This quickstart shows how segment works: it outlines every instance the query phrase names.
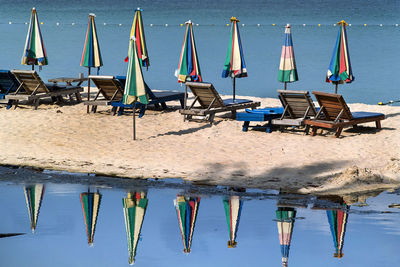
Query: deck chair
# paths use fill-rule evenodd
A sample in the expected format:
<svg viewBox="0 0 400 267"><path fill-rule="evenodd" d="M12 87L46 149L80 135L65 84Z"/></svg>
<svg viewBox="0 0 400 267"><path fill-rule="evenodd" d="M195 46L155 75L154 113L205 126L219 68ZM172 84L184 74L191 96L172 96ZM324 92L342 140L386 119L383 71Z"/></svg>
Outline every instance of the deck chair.
<svg viewBox="0 0 400 267"><path fill-rule="evenodd" d="M236 111L240 109L251 108L255 108L260 106L260 102L254 102L250 100L244 99L225 99L224 101L211 83L197 82L186 82L186 86L188 86L194 95L195 99L190 106L180 110L179 112L184 115L184 119L192 120L192 116L199 116L208 121L212 123L216 113L223 112L231 112L232 114L231 118L236 119ZM197 102L199 106L194 106Z"/></svg>
<svg viewBox="0 0 400 267"><path fill-rule="evenodd" d="M311 98L308 91L278 90L280 100L284 109L281 117L277 119L272 120L272 125L278 125L283 127L288 126L292 126L297 127L304 126L304 120L308 118L315 117L317 113L317 111Z"/></svg>
<svg viewBox="0 0 400 267"><path fill-rule="evenodd" d="M344 127L355 126L360 123L375 122L377 130L381 128L381 120L385 119L385 115L381 113L363 112L351 112L344 99L342 95L319 92L314 91L313 93L315 96L320 106L320 109L314 119L308 119L304 121L306 125L312 128L311 136L315 136L318 128L336 129L335 137L338 138L340 135Z"/></svg>
<svg viewBox="0 0 400 267"><path fill-rule="evenodd" d="M146 110L149 105L153 105L158 108L161 104L162 110L167 108L166 102L173 101L179 101L182 109L184 105L184 93L171 91L154 91L150 89L150 88L145 81L145 88L150 102L146 105L140 103L136 101L135 108L139 109L139 117L143 116ZM122 101L114 101L110 104L113 106L114 115L118 108L118 115L122 115L126 108L133 109L133 104L129 105L123 104ZM125 85L126 77L124 76L119 76L115 77L121 82L121 84Z"/></svg>
<svg viewBox="0 0 400 267"><path fill-rule="evenodd" d="M34 70L30 71L24 70L11 70L12 75L13 74L20 84L16 91L7 95L6 95L5 99L9 101L8 105L17 107L20 101L27 101L27 103L33 103L36 111L41 99L47 98L51 98L53 103L57 101L62 102L63 100L62 96L69 96L71 100L73 94L75 94L77 102L81 102L81 97L80 92L84 91L81 87L73 86L60 86L53 84L45 84L39 76Z"/></svg>
<svg viewBox="0 0 400 267"><path fill-rule="evenodd" d="M8 70L0 70L0 99L5 99L5 96L10 93L16 91L20 84L16 79L14 75Z"/></svg>
<svg viewBox="0 0 400 267"><path fill-rule="evenodd" d="M88 78L93 82L98 89L98 92L93 100L85 101L84 105L92 106L92 112L96 113L98 105L104 106L111 105L111 101L121 101L123 96L124 90L124 85L117 79L113 76L108 76L90 75Z"/></svg>

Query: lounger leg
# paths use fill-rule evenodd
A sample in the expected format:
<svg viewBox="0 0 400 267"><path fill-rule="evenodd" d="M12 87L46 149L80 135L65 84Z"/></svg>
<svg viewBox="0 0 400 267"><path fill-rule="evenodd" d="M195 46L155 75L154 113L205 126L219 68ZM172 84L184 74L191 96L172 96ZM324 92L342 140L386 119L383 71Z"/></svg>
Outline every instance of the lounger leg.
<svg viewBox="0 0 400 267"><path fill-rule="evenodd" d="M12 106L14 101L13 100L9 100L7 105L6 109L10 109Z"/></svg>
<svg viewBox="0 0 400 267"><path fill-rule="evenodd" d="M249 125L250 121L245 121L242 127L242 131L245 132L249 131L248 130Z"/></svg>
<svg viewBox="0 0 400 267"><path fill-rule="evenodd" d="M91 110L92 110L93 113L96 113L97 111L97 105L93 105Z"/></svg>
<svg viewBox="0 0 400 267"><path fill-rule="evenodd" d="M35 99L37 100L34 100L34 110L37 110L39 105L40 100L39 99Z"/></svg>
<svg viewBox="0 0 400 267"><path fill-rule="evenodd" d="M232 110L231 118L234 119L236 119L236 110Z"/></svg>
<svg viewBox="0 0 400 267"><path fill-rule="evenodd" d="M272 122L273 121L269 120L266 127L266 133L271 133L272 131Z"/></svg>
<svg viewBox="0 0 400 267"><path fill-rule="evenodd" d="M343 129L343 127L338 127L335 134L335 138L338 138L340 135Z"/></svg>
<svg viewBox="0 0 400 267"><path fill-rule="evenodd" d="M378 120L374 123L376 123L376 127L377 129L381 129L381 124L380 120Z"/></svg>
<svg viewBox="0 0 400 267"><path fill-rule="evenodd" d="M182 99L179 100L180 102L181 107L183 110L184 106L184 100Z"/></svg>
<svg viewBox="0 0 400 267"><path fill-rule="evenodd" d="M72 93L68 95L69 97L69 99L72 103L74 99L73 98L73 94Z"/></svg>
<svg viewBox="0 0 400 267"><path fill-rule="evenodd" d="M114 117L116 115L117 111L117 107L115 107L113 106L111 110Z"/></svg>
<svg viewBox="0 0 400 267"><path fill-rule="evenodd" d="M211 125L213 121L215 116L215 113L214 113L209 115L209 119L208 119Z"/></svg>
<svg viewBox="0 0 400 267"><path fill-rule="evenodd" d="M315 136L317 132L317 130L318 128L314 126L312 127L312 131L310 135L313 136Z"/></svg>
<svg viewBox="0 0 400 267"><path fill-rule="evenodd" d="M138 117L140 118L144 116L146 109L146 105L141 105L140 110Z"/></svg>
<svg viewBox="0 0 400 267"><path fill-rule="evenodd" d="M309 131L310 125L306 125L305 128L305 135L308 135L309 133Z"/></svg>
<svg viewBox="0 0 400 267"><path fill-rule="evenodd" d="M167 109L167 106L165 102L162 102L160 103L163 109Z"/></svg>
<svg viewBox="0 0 400 267"><path fill-rule="evenodd" d="M76 94L75 92L75 96L76 98L78 103L81 103L82 101L81 95L78 91Z"/></svg>

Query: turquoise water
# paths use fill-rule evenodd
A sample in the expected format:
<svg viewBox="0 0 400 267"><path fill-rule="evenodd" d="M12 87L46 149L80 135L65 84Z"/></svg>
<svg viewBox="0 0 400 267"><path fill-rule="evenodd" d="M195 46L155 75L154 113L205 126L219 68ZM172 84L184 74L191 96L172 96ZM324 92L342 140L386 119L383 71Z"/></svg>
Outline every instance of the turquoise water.
<svg viewBox="0 0 400 267"><path fill-rule="evenodd" d="M297 212L292 225L288 266L372 266L397 266L400 261L398 250L400 243L399 210L388 206L399 201L400 192L352 195L353 204L345 206L345 199L337 196L319 197L308 195L303 196L268 190L229 190L223 187L198 187L173 180L158 181L121 179L82 175L72 175L53 172L42 172L0 167L0 234L19 233L24 235L0 238L0 266L128 266L129 257L122 200L130 192L142 192L147 194L148 203L138 241L135 259L135 266L276 266L281 266L281 250L277 225L276 209L290 207ZM173 201L178 194L200 198L192 237L191 252L187 254L183 253L183 245L177 216ZM80 195L89 190L102 196L94 229L93 244L89 245ZM242 200L242 209L236 237L237 248L227 248L229 232L222 199L237 196ZM334 258L335 248L327 212L338 211L342 209L347 218L343 227L342 258ZM40 188L44 189L34 234L31 230L31 221L29 215L29 206L23 191L28 188Z"/></svg>
<svg viewBox="0 0 400 267"><path fill-rule="evenodd" d="M276 97L276 90L284 87L277 80L281 48L284 36L284 24L291 23L297 65L300 81L288 85L288 89L313 90L333 92L333 85L325 83L325 76L338 30L333 24L343 19L352 24L348 29L348 39L353 72L356 79L352 84L340 85L339 90L349 102L361 102L375 104L380 101L396 100L400 98L396 78L399 74L397 66L400 59L398 44L400 40L400 28L394 25L399 24L400 0L376 1L263 1L259 0L243 1L120 1L42 1L35 3L28 1L0 1L3 7L0 11L0 32L6 41L2 41L1 68L6 69L18 68L30 69L20 63L28 26L23 23L29 22L30 10L33 4L37 8L43 36L49 59L49 65L44 67L40 74L45 80L59 76L73 75L77 76L80 71L86 73L86 69L79 66L89 13L96 13L97 28L104 65L99 73L106 75L120 75L126 73L126 64L123 60L127 54L130 29L133 18L134 9L138 6L143 8L143 17L151 66L144 74L147 82L152 88L184 91L174 76L178 61L185 29L179 25L190 19L199 26L194 28L200 64L204 80L214 83L215 87L223 94L231 94L231 80L220 78L225 58L230 28L226 26L231 16L237 16L245 26L240 28L249 77L237 80L237 94L266 97Z"/></svg>

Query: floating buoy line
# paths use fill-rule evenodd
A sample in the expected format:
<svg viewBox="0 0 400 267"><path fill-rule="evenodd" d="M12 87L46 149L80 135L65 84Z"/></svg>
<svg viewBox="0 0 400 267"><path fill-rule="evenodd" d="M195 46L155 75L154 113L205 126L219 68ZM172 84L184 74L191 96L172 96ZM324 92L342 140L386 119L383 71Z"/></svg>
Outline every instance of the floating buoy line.
<svg viewBox="0 0 400 267"><path fill-rule="evenodd" d="M393 24L369 24L363 23L365 24L348 24L349 27L353 26L370 27L399 27L399 23ZM269 24L259 24L261 23L253 24L244 24L240 24L241 27L283 27L287 24L277 24L273 23ZM336 27L337 25L336 23L332 24L323 24L320 23L316 24L291 24L292 28L297 26L302 27L324 27L331 26ZM46 23L42 21L40 24L43 25L49 25L64 26L71 25L69 26L88 25L85 23L78 23L74 22L66 23L57 22L53 23ZM169 23L161 24L155 24L151 23L146 25L152 27L181 27L185 26L183 23L179 24L167 24ZM225 26L230 28L231 24L219 25L221 24L199 24L197 23L192 26L212 27ZM98 24L105 26L131 26L131 24L115 23L110 23L105 22ZM15 25L22 24L28 25L28 22L17 22L9 21L8 23L0 22L0 25L3 24Z"/></svg>

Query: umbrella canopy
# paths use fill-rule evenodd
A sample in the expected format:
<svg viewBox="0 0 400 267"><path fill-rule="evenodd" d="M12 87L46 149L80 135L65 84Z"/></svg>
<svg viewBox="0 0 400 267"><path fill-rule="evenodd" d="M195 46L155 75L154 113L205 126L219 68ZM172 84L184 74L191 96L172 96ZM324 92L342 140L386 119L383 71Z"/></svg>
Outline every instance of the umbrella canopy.
<svg viewBox="0 0 400 267"><path fill-rule="evenodd" d="M148 202L145 192L129 192L126 198L123 198L123 207L127 237L128 246L129 254L129 264L134 264L136 253L137 246L139 239L144 218Z"/></svg>
<svg viewBox="0 0 400 267"><path fill-rule="evenodd" d="M285 83L285 90L286 88L286 83L289 83L297 81L298 79L297 71L296 66L292 40L291 27L289 23L285 27L285 39L282 48L280 63L278 77L278 81Z"/></svg>
<svg viewBox="0 0 400 267"><path fill-rule="evenodd" d="M31 223L31 227L33 233L34 232L36 228L40 209L44 194L45 190L45 185L41 184L35 184L37 185L25 186L24 189L25 197L28 210Z"/></svg>
<svg viewBox="0 0 400 267"><path fill-rule="evenodd" d="M174 202L178 218L184 249L184 253L190 253L191 249L192 240L198 209L200 201L200 197L189 197L178 195Z"/></svg>
<svg viewBox="0 0 400 267"><path fill-rule="evenodd" d="M282 261L282 266L288 266L288 260L291 241L294 223L296 215L296 211L294 208L286 207L279 207L276 213L277 224L281 249Z"/></svg>
<svg viewBox="0 0 400 267"><path fill-rule="evenodd" d="M349 207L345 204L343 204L341 209L331 210L327 210L327 215L334 244L335 248L335 250L334 257L341 258L342 258L344 254L342 253L344 242L344 238L347 224Z"/></svg>
<svg viewBox="0 0 400 267"><path fill-rule="evenodd" d="M135 37L136 39L136 44L138 55L140 62L141 66L144 67L148 68L150 66L148 53L147 49L145 36L142 17L141 12L142 11L139 7L135 12L134 18L131 30L130 37ZM130 56L126 57L125 62L128 62L129 57Z"/></svg>
<svg viewBox="0 0 400 267"><path fill-rule="evenodd" d="M337 84L347 82L345 83L349 83L354 80L350 60L349 50L348 46L346 29L347 23L343 20L337 23L340 26L335 46L333 52L329 67L327 72L326 81L330 83L334 83L336 86L335 93L337 93Z"/></svg>
<svg viewBox="0 0 400 267"><path fill-rule="evenodd" d="M21 62L22 65L32 65L32 70L35 65L43 66L48 65L48 61L46 51L45 49L41 32L39 25L39 22L36 9L32 7L30 22L27 35L26 40L24 51Z"/></svg>
<svg viewBox="0 0 400 267"><path fill-rule="evenodd" d="M202 82L201 72L198 59L196 46L193 31L193 25L190 20L186 22L186 30L184 40L182 47L177 74L179 84L180 83L184 83L187 81Z"/></svg>
<svg viewBox="0 0 400 267"><path fill-rule="evenodd" d="M85 222L87 234L88 242L89 245L93 245L93 241L97 220L98 214L102 196L99 192L93 193L91 193L88 189L88 192L82 193L81 192L80 196Z"/></svg>
<svg viewBox="0 0 400 267"><path fill-rule="evenodd" d="M104 65L103 64L99 46L96 28L95 22L94 17L95 19L95 14L90 13L92 14L89 14L89 20L85 41L85 43L82 56L80 65L83 67L87 67L89 68L94 67L99 68Z"/></svg>
<svg viewBox="0 0 400 267"><path fill-rule="evenodd" d="M239 224L243 202L240 198L239 196L230 196L229 198L227 197L224 198L223 201L225 212L228 228L229 232L229 236L228 247L232 248L236 247L237 243L236 240Z"/></svg>

